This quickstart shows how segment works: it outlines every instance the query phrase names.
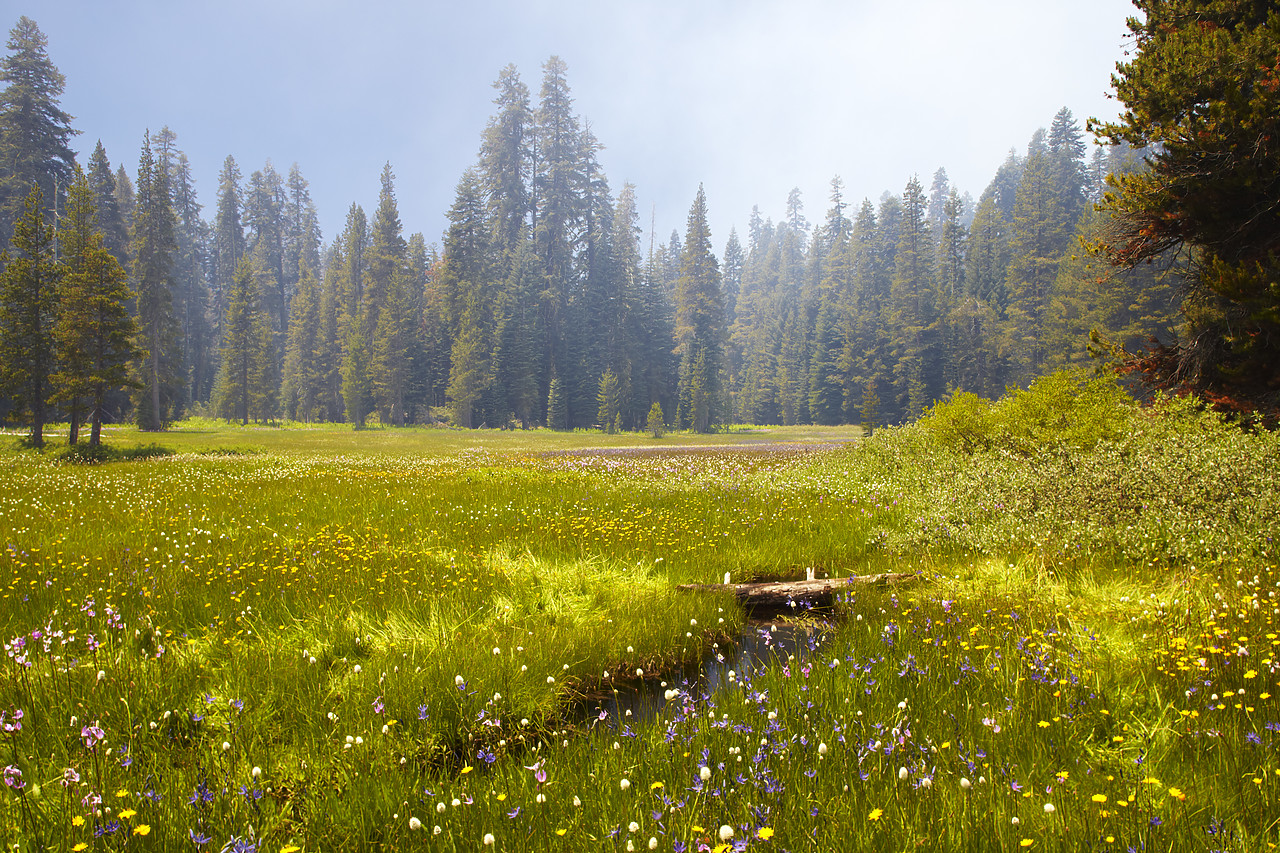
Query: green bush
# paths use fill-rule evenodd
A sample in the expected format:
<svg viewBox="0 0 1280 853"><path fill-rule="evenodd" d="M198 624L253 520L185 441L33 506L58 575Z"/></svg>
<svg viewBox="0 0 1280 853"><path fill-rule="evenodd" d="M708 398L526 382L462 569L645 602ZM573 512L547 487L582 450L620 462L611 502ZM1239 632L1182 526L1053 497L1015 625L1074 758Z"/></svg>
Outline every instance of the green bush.
<svg viewBox="0 0 1280 853"><path fill-rule="evenodd" d="M1014 390L995 404L966 392L958 392L949 400L934 405L919 422L919 427L944 446L967 453L983 450L1001 449L1029 456L1045 447L1059 446L1088 451L1102 441L1116 441L1129 430L1138 411L1137 405L1111 377L1088 377L1076 371L1060 371L1037 379L1026 389Z"/></svg>

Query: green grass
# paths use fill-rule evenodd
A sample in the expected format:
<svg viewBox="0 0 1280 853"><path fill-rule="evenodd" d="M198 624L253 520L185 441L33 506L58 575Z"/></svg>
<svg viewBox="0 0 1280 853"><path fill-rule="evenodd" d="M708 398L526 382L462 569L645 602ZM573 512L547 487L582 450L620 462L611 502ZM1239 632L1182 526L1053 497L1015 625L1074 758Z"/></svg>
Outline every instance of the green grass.
<svg viewBox="0 0 1280 853"><path fill-rule="evenodd" d="M811 428L693 437L297 427L270 429L183 424L159 436L118 431L108 439L120 451L154 444L174 452L84 466L19 449L0 450L0 527L7 582L0 590L0 631L8 644L0 687L0 763L11 768L0 802L0 832L20 849L220 850L236 842L262 850L477 849L491 833L496 850L720 849L722 825L744 850L1258 850L1280 842L1280 729L1276 550L1280 465L1275 435L1241 433L1185 404L1139 412L1096 386L1055 384L1016 404L1035 415L1038 432L1001 425L1011 407L976 415L973 402L859 443L854 432ZM824 618L818 649L714 684L680 684L678 674L750 630L730 596L680 594L678 583L802 576L808 567L835 576L890 570L919 572L919 582L893 592L858 588ZM628 689L643 678L672 696L657 718L597 718L592 697ZM1053 411L1071 414L1070 441L1054 441ZM1106 424L1106 440L1084 442L1090 417Z"/></svg>

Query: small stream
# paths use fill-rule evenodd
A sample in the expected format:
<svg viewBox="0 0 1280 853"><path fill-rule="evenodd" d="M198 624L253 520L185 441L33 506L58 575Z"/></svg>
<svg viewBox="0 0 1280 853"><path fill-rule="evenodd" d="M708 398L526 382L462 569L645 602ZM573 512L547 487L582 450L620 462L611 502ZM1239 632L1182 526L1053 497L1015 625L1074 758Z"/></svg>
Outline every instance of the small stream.
<svg viewBox="0 0 1280 853"><path fill-rule="evenodd" d="M616 729L624 725L647 722L660 714L667 703L666 691L675 687L709 693L730 683L730 671L738 682L766 667L774 658L785 661L793 655L801 661L819 651L829 632L821 624L750 620L745 624L736 644L718 646L699 664L693 664L666 674L660 679L613 679L614 690L611 695L588 698L581 706L592 718Z"/></svg>

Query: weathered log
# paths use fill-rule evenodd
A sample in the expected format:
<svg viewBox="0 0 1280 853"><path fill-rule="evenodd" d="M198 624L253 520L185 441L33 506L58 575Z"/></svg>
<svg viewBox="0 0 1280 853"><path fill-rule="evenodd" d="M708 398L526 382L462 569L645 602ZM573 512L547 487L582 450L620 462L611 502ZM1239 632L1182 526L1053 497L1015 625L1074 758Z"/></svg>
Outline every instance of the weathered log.
<svg viewBox="0 0 1280 853"><path fill-rule="evenodd" d="M747 609L788 609L808 606L823 607L830 606L835 595L850 591L859 586L892 587L916 580L920 576L915 573L881 573L883 574L813 580L726 584L683 584L676 588L682 591L731 591Z"/></svg>

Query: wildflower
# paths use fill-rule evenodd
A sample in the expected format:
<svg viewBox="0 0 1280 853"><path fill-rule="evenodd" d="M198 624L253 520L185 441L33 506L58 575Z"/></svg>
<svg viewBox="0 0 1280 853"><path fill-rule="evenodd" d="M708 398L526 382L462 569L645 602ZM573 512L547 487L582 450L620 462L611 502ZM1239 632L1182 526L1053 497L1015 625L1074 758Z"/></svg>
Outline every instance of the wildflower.
<svg viewBox="0 0 1280 853"><path fill-rule="evenodd" d="M879 808L875 808L869 813L868 818L869 821L878 821L883 814L883 810Z"/></svg>
<svg viewBox="0 0 1280 853"><path fill-rule="evenodd" d="M727 843L734 837L734 831L732 827L728 825L722 825L718 831L718 836L721 841Z"/></svg>
<svg viewBox="0 0 1280 853"><path fill-rule="evenodd" d="M906 767L903 766L899 768L898 777L900 781L905 781L908 777L909 773Z"/></svg>
<svg viewBox="0 0 1280 853"><path fill-rule="evenodd" d="M254 766L251 771L252 778L257 779L261 777L262 771L259 766Z"/></svg>
<svg viewBox="0 0 1280 853"><path fill-rule="evenodd" d="M127 819L131 818L136 815L136 811L132 809L125 809L118 814L121 819Z"/></svg>
<svg viewBox="0 0 1280 853"><path fill-rule="evenodd" d="M495 839L492 833L487 833L483 838L483 842L484 846L493 846L495 842Z"/></svg>
<svg viewBox="0 0 1280 853"><path fill-rule="evenodd" d="M1044 803L1044 812L1047 814L1053 814L1055 811L1055 806L1051 803Z"/></svg>
<svg viewBox="0 0 1280 853"><path fill-rule="evenodd" d="M637 822L631 821L628 826L628 830L633 833L638 831L640 827Z"/></svg>
<svg viewBox="0 0 1280 853"><path fill-rule="evenodd" d="M421 828L422 825L419 819L411 816L409 820L409 828L415 831Z"/></svg>
<svg viewBox="0 0 1280 853"><path fill-rule="evenodd" d="M968 791L971 787L971 782L966 778L961 777L959 784L962 789Z"/></svg>
<svg viewBox="0 0 1280 853"><path fill-rule="evenodd" d="M148 824L139 824L133 831L133 835L141 836L145 836L149 834L151 829Z"/></svg>
<svg viewBox="0 0 1280 853"><path fill-rule="evenodd" d="M649 850L656 850L658 846L658 842L655 836L650 838L647 845Z"/></svg>
<svg viewBox="0 0 1280 853"><path fill-rule="evenodd" d="M1030 847L1034 844L1034 840L1025 838L1020 841L1020 847L1026 848Z"/></svg>
<svg viewBox="0 0 1280 853"><path fill-rule="evenodd" d="M621 790L624 791L628 790L630 786L630 781L626 778L621 778L619 785Z"/></svg>
<svg viewBox="0 0 1280 853"><path fill-rule="evenodd" d="M465 689L465 681L461 675L455 675L455 685L457 689L461 690Z"/></svg>
<svg viewBox="0 0 1280 853"><path fill-rule="evenodd" d="M828 748L826 744L820 742L817 748L817 752L820 757L825 757L828 752Z"/></svg>
<svg viewBox="0 0 1280 853"><path fill-rule="evenodd" d="M712 774L710 768L705 765L700 768L699 775L701 780L705 782L710 780Z"/></svg>
<svg viewBox="0 0 1280 853"><path fill-rule="evenodd" d="M1091 797L1093 802L1101 804L1106 802L1107 798L1105 794L1096 794Z"/></svg>
<svg viewBox="0 0 1280 853"><path fill-rule="evenodd" d="M1170 796L1181 801L1185 801L1186 797L1185 793L1176 787L1170 787L1169 792Z"/></svg>
<svg viewBox="0 0 1280 853"><path fill-rule="evenodd" d="M768 827L762 827L757 832L757 837L763 840L769 840L774 834L774 830Z"/></svg>

